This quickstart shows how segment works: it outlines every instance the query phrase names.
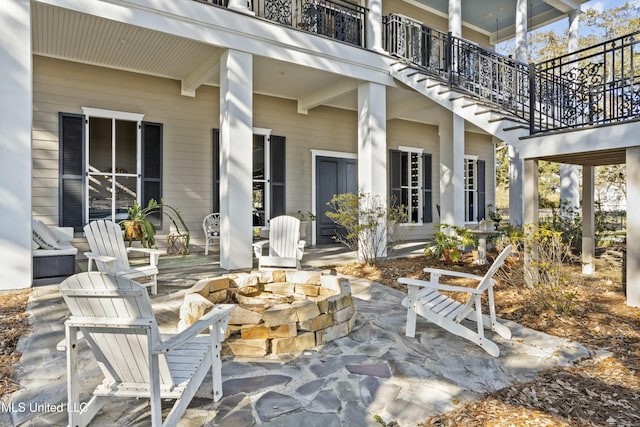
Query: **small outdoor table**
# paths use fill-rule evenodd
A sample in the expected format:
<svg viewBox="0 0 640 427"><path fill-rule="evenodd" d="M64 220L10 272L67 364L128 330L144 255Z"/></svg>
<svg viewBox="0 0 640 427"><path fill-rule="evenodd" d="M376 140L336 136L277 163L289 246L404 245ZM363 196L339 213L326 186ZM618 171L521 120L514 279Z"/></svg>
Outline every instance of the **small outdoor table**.
<svg viewBox="0 0 640 427"><path fill-rule="evenodd" d="M478 258L474 262L474 264L479 265L484 265L488 263L486 256L486 238L491 235L498 233L494 230L487 230L475 229L469 231L478 237Z"/></svg>

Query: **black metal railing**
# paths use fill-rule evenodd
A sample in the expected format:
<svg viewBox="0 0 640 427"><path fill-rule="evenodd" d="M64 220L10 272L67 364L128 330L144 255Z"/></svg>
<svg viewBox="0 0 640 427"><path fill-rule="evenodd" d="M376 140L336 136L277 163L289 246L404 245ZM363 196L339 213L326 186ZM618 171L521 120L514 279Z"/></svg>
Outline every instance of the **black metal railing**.
<svg viewBox="0 0 640 427"><path fill-rule="evenodd" d="M258 16L273 22L303 30L362 47L366 46L365 28L367 8L348 0L252 0L250 9ZM194 0L199 2L223 7L227 7L229 0Z"/></svg>
<svg viewBox="0 0 640 427"><path fill-rule="evenodd" d="M419 22L400 15L389 15L384 18L384 46L390 54L403 58L418 66L427 74L442 78L451 87L496 105L513 115L522 119L527 119L529 112L529 70L527 65L446 33L425 26Z"/></svg>
<svg viewBox="0 0 640 427"><path fill-rule="evenodd" d="M544 131L603 124L640 119L640 31L621 37L534 65L533 87L535 88L531 113L536 131Z"/></svg>
<svg viewBox="0 0 640 427"><path fill-rule="evenodd" d="M389 53L408 61L426 74L438 77L452 88L475 97L500 108L510 115L527 121L531 133L640 119L640 53L637 45L640 41L640 31L583 50L538 64L525 64L446 33L429 28L419 22L403 16L393 14L384 17L384 46Z"/></svg>

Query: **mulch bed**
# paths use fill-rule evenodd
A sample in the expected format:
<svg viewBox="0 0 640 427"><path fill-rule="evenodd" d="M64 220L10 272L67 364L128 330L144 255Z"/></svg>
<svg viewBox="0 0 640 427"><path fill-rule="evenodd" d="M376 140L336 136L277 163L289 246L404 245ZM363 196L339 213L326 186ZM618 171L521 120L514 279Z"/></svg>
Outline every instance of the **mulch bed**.
<svg viewBox="0 0 640 427"><path fill-rule="evenodd" d="M569 315L542 308L528 288L521 284L505 284L502 279L494 288L496 308L499 317L511 320L536 330L582 343L594 353L594 357L580 361L570 367L559 367L540 373L534 382L514 385L491 394L478 401L463 405L450 412L424 420L422 426L640 426L640 309L627 306L621 283L621 264L602 259L597 262L595 276L582 276L579 265L565 265L565 273L569 279L566 285L576 295L574 312ZM397 282L398 277L428 278L422 269L427 266L464 271L482 276L488 267L472 265L469 259L458 265L444 265L436 260L421 256L417 257L382 261L374 267L355 264L332 266L340 273L369 279L406 292L406 288ZM464 281L457 279L448 281L462 286Z"/></svg>

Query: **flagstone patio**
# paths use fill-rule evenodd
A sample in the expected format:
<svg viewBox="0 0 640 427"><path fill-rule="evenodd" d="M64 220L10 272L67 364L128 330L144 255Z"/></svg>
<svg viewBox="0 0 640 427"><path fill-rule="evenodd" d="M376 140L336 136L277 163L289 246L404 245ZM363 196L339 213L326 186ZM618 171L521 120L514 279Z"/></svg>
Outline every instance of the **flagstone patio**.
<svg viewBox="0 0 640 427"><path fill-rule="evenodd" d="M514 331L511 341L490 333L501 350L501 356L495 359L478 347L422 320L418 321L416 339L404 336L405 309L399 304L404 294L381 284L350 278L351 291L357 314L354 326L349 335L300 353L252 358L226 355L223 360L223 399L213 404L210 380L205 382L190 405L180 426L247 426L260 424L278 426L379 426L373 415L387 422L395 421L402 426L413 425L431 415L442 413L482 395L517 382L532 380L540 370L559 365L567 365L589 354L582 345L531 330L511 322L504 322ZM56 284L35 287L29 305L33 330L20 341L19 349L24 355L17 369L17 379L23 388L11 396L10 416L13 426L66 425L66 369L64 352L56 351L56 344L64 338L64 323L67 313ZM151 297L162 331L176 332L180 307L186 291L201 279L223 274L214 264L161 269L158 295ZM144 400L124 399L107 405L94 419L94 426L131 425L148 425L150 421L149 404ZM86 348L81 350L82 388L85 400L101 378L97 365ZM319 256L307 258L306 267L333 263Z"/></svg>

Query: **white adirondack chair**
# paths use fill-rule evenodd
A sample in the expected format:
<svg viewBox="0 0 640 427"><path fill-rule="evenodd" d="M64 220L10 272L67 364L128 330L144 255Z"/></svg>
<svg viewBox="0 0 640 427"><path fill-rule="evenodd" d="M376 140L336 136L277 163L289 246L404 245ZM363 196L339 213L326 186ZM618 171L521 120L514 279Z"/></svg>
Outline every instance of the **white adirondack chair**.
<svg viewBox="0 0 640 427"><path fill-rule="evenodd" d="M402 301L402 305L407 307L406 336L415 337L416 321L418 315L456 335L460 336L478 345L494 357L498 357L500 352L498 347L495 343L484 336L484 328L490 329L507 339L511 339L511 332L506 326L499 323L496 318L493 291L494 280L493 276L503 264L512 249L511 244L501 252L487 272L484 277L460 272L429 268L423 269L430 274L430 282L409 278L399 278L398 282L408 285L408 296ZM440 284L438 279L443 275L472 279L480 282L476 288L470 288ZM470 294L465 305L444 295L440 291L462 292ZM489 316L482 314L481 296L486 290L488 294ZM466 319L474 321L477 327L475 331L460 322Z"/></svg>
<svg viewBox="0 0 640 427"><path fill-rule="evenodd" d="M208 252L210 241L220 239L220 213L211 213L204 218L203 223L203 228L205 235L205 255L208 255Z"/></svg>
<svg viewBox="0 0 640 427"><path fill-rule="evenodd" d="M88 259L88 271L93 271L93 261L96 264L98 271L113 274L134 280L148 277L148 281L140 284L151 288L151 294L157 294L158 258L164 251L156 249L127 247L124 241L123 233L119 225L109 220L98 220L90 222L83 228L91 251L84 254ZM128 252L142 252L149 256L149 265L131 267L128 258Z"/></svg>
<svg viewBox="0 0 640 427"><path fill-rule="evenodd" d="M300 240L300 220L294 217L283 215L271 219L269 225L269 240L265 241L257 242L253 244L255 256L258 258L259 268L270 267L301 268L300 262L303 256L304 251L305 241ZM263 254L263 247L268 243L268 255Z"/></svg>
<svg viewBox="0 0 640 427"><path fill-rule="evenodd" d="M220 351L230 313L235 305L225 304L218 305L187 329L166 339L160 336L147 291L140 284L128 279L98 272L85 272L69 277L58 286L71 314L65 324L66 340L57 347L67 352L68 417L70 426L86 426L110 398L146 398L151 400L151 426L174 426L178 423L211 367L213 378L213 401L218 401L222 396L221 364ZM78 344L81 339L86 340L104 376L104 381L95 389L89 402L81 405L78 364ZM177 399L174 405L162 424L161 399ZM210 334L200 334L208 328Z"/></svg>

